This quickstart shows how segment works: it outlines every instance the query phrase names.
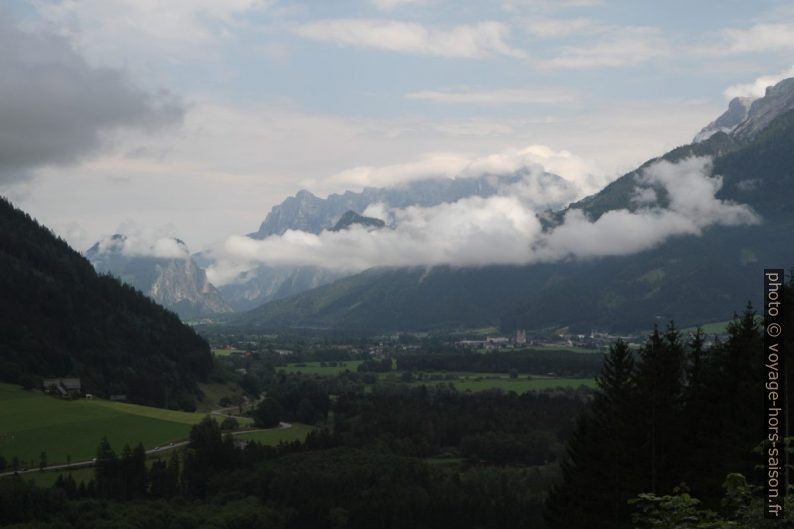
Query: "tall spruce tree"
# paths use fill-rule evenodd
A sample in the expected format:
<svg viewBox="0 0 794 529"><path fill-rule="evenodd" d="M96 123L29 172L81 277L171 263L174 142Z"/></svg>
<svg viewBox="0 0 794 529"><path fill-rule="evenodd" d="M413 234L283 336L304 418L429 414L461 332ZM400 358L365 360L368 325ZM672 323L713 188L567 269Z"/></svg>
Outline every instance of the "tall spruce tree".
<svg viewBox="0 0 794 529"><path fill-rule="evenodd" d="M640 351L637 369L637 397L634 402L637 406L637 414L643 417L641 423L646 431L640 449L640 464L648 469L643 490L654 492L672 487L678 474L677 449L682 445L681 436L681 414L683 407L683 368L684 350L680 334L671 322L664 336L656 327Z"/></svg>
<svg viewBox="0 0 794 529"><path fill-rule="evenodd" d="M547 521L552 528L614 528L624 526L628 518L626 501L632 496L637 479L635 465L637 438L635 409L631 406L636 392L634 358L627 345L621 339L611 347L604 361L602 373L597 379L598 388L590 410L579 418L576 430L569 441L565 458L562 463L563 483L552 490L547 506Z"/></svg>

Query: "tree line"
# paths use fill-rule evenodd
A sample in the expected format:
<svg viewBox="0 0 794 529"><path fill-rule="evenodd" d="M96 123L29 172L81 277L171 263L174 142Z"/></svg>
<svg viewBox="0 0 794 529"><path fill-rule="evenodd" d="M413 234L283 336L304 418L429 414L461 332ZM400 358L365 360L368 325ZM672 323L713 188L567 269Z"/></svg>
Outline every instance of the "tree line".
<svg viewBox="0 0 794 529"><path fill-rule="evenodd" d="M520 372L541 374L552 373L559 376L586 377L595 376L600 371L603 358L603 354L591 353L580 353L562 350L526 350L524 351L494 352L486 354L472 352L462 353L458 351L452 353L403 355L397 357L397 369L404 371L440 371L463 372L496 372L507 373L513 368Z"/></svg>
<svg viewBox="0 0 794 529"><path fill-rule="evenodd" d="M759 467L765 459L758 453L765 434L762 406L765 401L763 331L753 307L749 306L729 324L727 339L705 348L705 335L699 330L686 338L672 323L665 331L655 330L637 354L633 354L622 341L615 343L606 358L592 405L580 416L575 430L569 441L562 467L563 481L552 489L547 505L548 526L555 529L631 527L633 506L627 501L641 493L657 498L700 498L705 506L725 514L729 511L722 502L726 476L736 474L747 480L750 487L761 482ZM794 329L794 304L785 306L785 322ZM792 297L794 288L790 282L785 288L785 297ZM785 346L791 350L793 333L788 333Z"/></svg>

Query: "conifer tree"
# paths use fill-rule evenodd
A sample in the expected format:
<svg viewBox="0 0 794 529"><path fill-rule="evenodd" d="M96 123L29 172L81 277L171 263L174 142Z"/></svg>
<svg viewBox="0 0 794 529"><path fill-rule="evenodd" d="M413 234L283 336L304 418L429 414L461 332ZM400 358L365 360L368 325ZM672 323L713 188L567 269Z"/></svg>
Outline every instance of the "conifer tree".
<svg viewBox="0 0 794 529"><path fill-rule="evenodd" d="M654 492L666 489L676 484L676 448L681 445L680 432L683 389L683 348L678 331L671 322L664 336L656 327L640 351L637 369L637 413L644 417L643 422L645 434L641 447L640 465L644 465L648 471L643 490Z"/></svg>
<svg viewBox="0 0 794 529"><path fill-rule="evenodd" d="M636 440L638 436L635 411L631 404L636 392L634 358L627 345L620 339L605 358L601 376L597 380L598 389L590 410L579 418L576 429L567 446L566 456L562 462L563 482L552 490L547 505L547 520L551 528L611 528L622 527L628 518L626 502L634 492L633 485L636 481L634 467Z"/></svg>
<svg viewBox="0 0 794 529"><path fill-rule="evenodd" d="M97 449L96 458L94 468L96 493L99 497L106 498L115 498L119 497L122 485L119 461L108 440L107 437L103 437Z"/></svg>

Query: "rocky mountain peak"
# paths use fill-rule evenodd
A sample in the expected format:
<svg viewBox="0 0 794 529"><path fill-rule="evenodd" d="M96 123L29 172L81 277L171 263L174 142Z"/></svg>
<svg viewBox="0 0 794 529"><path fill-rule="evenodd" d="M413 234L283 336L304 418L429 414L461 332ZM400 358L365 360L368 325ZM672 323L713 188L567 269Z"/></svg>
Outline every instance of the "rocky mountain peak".
<svg viewBox="0 0 794 529"><path fill-rule="evenodd" d="M720 131L728 134L740 142L745 143L765 128L776 118L789 111L794 109L794 78L789 78L781 81L775 85L767 87L765 95L759 98L741 97L734 98L729 104L729 109L714 121L702 129L694 138L694 143L703 142Z"/></svg>
<svg viewBox="0 0 794 529"><path fill-rule="evenodd" d="M730 101L728 110L700 131L695 137L693 141L697 143L704 141L718 132L730 133L742 122L747 118L753 99L748 97L736 97Z"/></svg>
<svg viewBox="0 0 794 529"><path fill-rule="evenodd" d="M331 231L339 231L347 229L356 224L374 228L381 228L385 226L385 222L382 220L377 218L364 216L359 214L351 210L349 210L342 215Z"/></svg>
<svg viewBox="0 0 794 529"><path fill-rule="evenodd" d="M793 109L794 109L794 78L787 78L773 86L767 87L765 96L752 102L746 119L736 126L731 135L738 140L747 141L764 129L776 118Z"/></svg>
<svg viewBox="0 0 794 529"><path fill-rule="evenodd" d="M228 312L232 309L222 298L219 292L208 280L204 270L197 265L190 256L187 246L180 238L162 238L150 245L135 244L134 247L127 247L130 238L121 234L114 235L96 243L84 254L98 272L109 273L146 294L160 304L176 312L183 318L193 318Z"/></svg>

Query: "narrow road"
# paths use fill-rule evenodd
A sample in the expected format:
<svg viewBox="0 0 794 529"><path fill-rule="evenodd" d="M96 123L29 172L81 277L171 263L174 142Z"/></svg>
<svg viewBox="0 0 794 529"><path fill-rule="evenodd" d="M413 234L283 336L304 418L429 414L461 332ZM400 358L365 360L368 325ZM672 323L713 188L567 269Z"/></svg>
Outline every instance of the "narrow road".
<svg viewBox="0 0 794 529"><path fill-rule="evenodd" d="M9 476L15 474L26 474L35 472L75 468L90 466L94 464L94 460L85 460L67 464L63 464L47 466L42 469L36 468L0 473L0 477ZM176 442L170 442L162 446L159 446L145 451L147 455L158 454L188 445L190 441L180 441ZM250 433L271 431L281 429L292 428L292 423L280 422L278 428L261 429L241 430L230 432L232 436L237 436Z"/></svg>

